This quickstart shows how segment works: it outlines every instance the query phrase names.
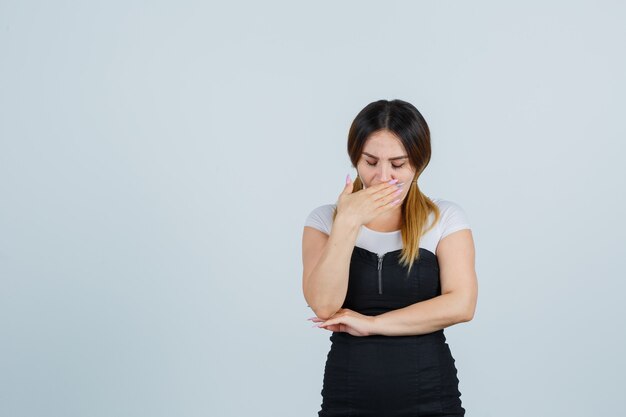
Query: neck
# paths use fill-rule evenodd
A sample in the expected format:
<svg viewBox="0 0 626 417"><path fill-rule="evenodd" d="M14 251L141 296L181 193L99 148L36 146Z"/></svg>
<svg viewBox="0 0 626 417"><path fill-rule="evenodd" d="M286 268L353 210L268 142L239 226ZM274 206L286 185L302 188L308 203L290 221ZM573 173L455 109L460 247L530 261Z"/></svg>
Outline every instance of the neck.
<svg viewBox="0 0 626 417"><path fill-rule="evenodd" d="M380 215L365 225L368 228L373 230L382 232L395 231L401 229L402 225L401 207L397 207L390 211Z"/></svg>

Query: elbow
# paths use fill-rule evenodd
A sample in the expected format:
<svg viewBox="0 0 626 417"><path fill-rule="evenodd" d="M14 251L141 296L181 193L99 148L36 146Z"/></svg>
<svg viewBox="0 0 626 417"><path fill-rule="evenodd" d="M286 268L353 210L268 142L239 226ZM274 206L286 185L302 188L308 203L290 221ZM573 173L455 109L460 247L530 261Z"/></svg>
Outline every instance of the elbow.
<svg viewBox="0 0 626 417"><path fill-rule="evenodd" d="M465 300L458 303L454 313L453 321L456 323L468 322L472 320L474 316L476 303Z"/></svg>
<svg viewBox="0 0 626 417"><path fill-rule="evenodd" d="M317 310L319 311L314 310L315 312L317 317L323 320L327 320L334 316L338 309L326 309L322 310Z"/></svg>
<svg viewBox="0 0 626 417"><path fill-rule="evenodd" d="M316 307L310 306L313 311L318 318L323 320L327 320L331 318L339 309L340 308L336 308L329 306L320 306Z"/></svg>
<svg viewBox="0 0 626 417"><path fill-rule="evenodd" d="M335 303L324 302L322 299L321 302L317 302L313 301L309 302L309 298L305 294L305 298L307 301L307 305L315 314L319 318L323 320L327 320L336 314L336 313L342 306Z"/></svg>
<svg viewBox="0 0 626 417"><path fill-rule="evenodd" d="M317 317L323 320L326 320L332 317L341 307L334 304L334 303L330 304L322 300L312 300L311 297L307 297L307 294L305 290L304 297L307 302L307 306L312 310Z"/></svg>
<svg viewBox="0 0 626 417"><path fill-rule="evenodd" d="M464 310L460 316L460 321L463 322L468 322L472 320L473 320L475 312L475 305L465 309Z"/></svg>
<svg viewBox="0 0 626 417"><path fill-rule="evenodd" d="M472 310L471 312L467 312L462 316L461 321L462 322L468 322L472 320L474 316L474 312Z"/></svg>
<svg viewBox="0 0 626 417"><path fill-rule="evenodd" d="M449 321L453 324L467 322L471 321L473 318L476 304L475 301L459 293L453 292L445 293L445 294L455 298L451 302L454 307L450 309L449 316Z"/></svg>
<svg viewBox="0 0 626 417"><path fill-rule="evenodd" d="M477 296L476 291L470 296L463 297L462 301L458 304L463 307L461 307L459 313L460 322L468 322L473 320L475 313L477 302Z"/></svg>

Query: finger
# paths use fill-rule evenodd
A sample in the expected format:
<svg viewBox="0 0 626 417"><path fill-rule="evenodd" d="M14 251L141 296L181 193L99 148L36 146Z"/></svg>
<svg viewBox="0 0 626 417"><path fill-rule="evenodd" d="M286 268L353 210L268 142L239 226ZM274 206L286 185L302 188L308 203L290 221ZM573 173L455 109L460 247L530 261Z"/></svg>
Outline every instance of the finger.
<svg viewBox="0 0 626 417"><path fill-rule="evenodd" d="M400 204L406 195L406 192L402 188L398 188L398 190L391 192L382 198L380 200L381 206L379 206L379 212L383 212L396 206Z"/></svg>
<svg viewBox="0 0 626 417"><path fill-rule="evenodd" d="M336 332L342 331L341 326L342 325L332 325L325 328L323 329L331 331Z"/></svg>
<svg viewBox="0 0 626 417"><path fill-rule="evenodd" d="M403 188L403 184L387 184L381 190L373 194L375 201L377 201L383 203L385 202L381 200L391 195L394 195L394 193L397 193L397 190L402 190Z"/></svg>
<svg viewBox="0 0 626 417"><path fill-rule="evenodd" d="M383 205L378 208L379 214L392 209L402 204L403 199L400 196L396 197L394 196L385 200L386 201L384 205Z"/></svg>
<svg viewBox="0 0 626 417"><path fill-rule="evenodd" d="M386 182L384 182L374 185L370 186L366 188L363 188L362 192L372 195L376 195L380 192L390 187L395 185L398 181L397 179Z"/></svg>
<svg viewBox="0 0 626 417"><path fill-rule="evenodd" d="M377 206L375 208L376 215L379 215L401 204L403 197L402 193L396 193L394 192L376 201Z"/></svg>
<svg viewBox="0 0 626 417"><path fill-rule="evenodd" d="M349 173L346 177L346 180L344 188L342 191L342 194L351 194L353 190L354 186L354 184L350 177Z"/></svg>
<svg viewBox="0 0 626 417"><path fill-rule="evenodd" d="M385 201L389 204L398 199L402 199L404 195L404 190L401 188L399 188L395 191L390 193L385 197Z"/></svg>
<svg viewBox="0 0 626 417"><path fill-rule="evenodd" d="M323 322L315 325L318 327L325 327L333 324L337 324L338 322L338 320L336 319L334 320L330 319Z"/></svg>
<svg viewBox="0 0 626 417"><path fill-rule="evenodd" d="M341 324L328 324L330 325L319 326L320 328L333 331L337 331L341 328Z"/></svg>

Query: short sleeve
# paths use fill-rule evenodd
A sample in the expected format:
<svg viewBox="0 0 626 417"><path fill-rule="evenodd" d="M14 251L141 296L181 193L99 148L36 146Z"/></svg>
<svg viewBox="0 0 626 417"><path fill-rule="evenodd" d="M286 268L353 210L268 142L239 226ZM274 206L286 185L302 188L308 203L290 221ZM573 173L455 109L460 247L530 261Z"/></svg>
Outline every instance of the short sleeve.
<svg viewBox="0 0 626 417"><path fill-rule="evenodd" d="M441 232L440 239L442 239L448 235L459 230L466 229L471 229L468 217L464 209L457 203L450 201L446 201L441 214L440 227Z"/></svg>
<svg viewBox="0 0 626 417"><path fill-rule="evenodd" d="M329 235L330 235L331 226L333 209L332 205L325 205L316 208L310 212L306 219L305 218L304 226L309 226L317 229Z"/></svg>

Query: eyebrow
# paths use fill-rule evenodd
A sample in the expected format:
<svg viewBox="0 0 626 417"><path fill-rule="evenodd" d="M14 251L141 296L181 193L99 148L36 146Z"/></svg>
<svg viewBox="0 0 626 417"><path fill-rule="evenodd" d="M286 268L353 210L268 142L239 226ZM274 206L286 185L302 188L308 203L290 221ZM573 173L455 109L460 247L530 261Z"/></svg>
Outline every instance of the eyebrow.
<svg viewBox="0 0 626 417"><path fill-rule="evenodd" d="M400 156L389 158L390 161L393 160L405 159L409 157L406 155L403 156ZM365 152L362 152L363 154L373 158L375 159L379 159L379 158L375 156Z"/></svg>

